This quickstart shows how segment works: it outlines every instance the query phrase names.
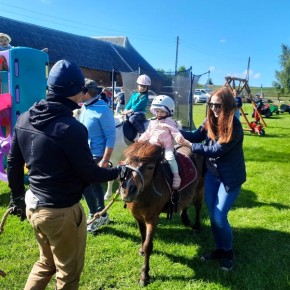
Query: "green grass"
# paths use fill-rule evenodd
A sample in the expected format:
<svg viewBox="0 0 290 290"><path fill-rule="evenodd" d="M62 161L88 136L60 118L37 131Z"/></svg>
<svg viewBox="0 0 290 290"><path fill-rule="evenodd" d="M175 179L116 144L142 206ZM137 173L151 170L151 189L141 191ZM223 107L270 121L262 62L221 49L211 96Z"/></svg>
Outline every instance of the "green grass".
<svg viewBox="0 0 290 290"><path fill-rule="evenodd" d="M204 264L199 261L200 254L212 248L213 244L206 207L202 208L202 219L203 229L200 234L195 234L181 224L178 216L174 216L171 222L166 220L166 216L162 214L154 242L154 252L151 258L151 274L152 282L146 289L164 290L211 289L257 290L274 289L282 290L290 289L289 279L290 271L290 186L289 182L290 162L290 113L273 116L266 120L265 136L260 137L256 134L245 132L244 148L247 171L247 179L237 200L228 217L233 229L236 264L235 269L230 273L222 273L215 263ZM138 254L140 239L138 230L133 219L128 210L123 208L123 202L119 199L114 203L109 212L112 223L100 229L96 236L89 235L87 241L86 261L80 284L80 290L113 289L139 289L138 282L143 259ZM0 290L22 290L32 265L38 259L38 250L31 227L27 221L21 222L15 216L9 216L4 231L0 236L0 268L8 274L5 278L0 278ZM2 218L9 202L9 190L6 183L0 182L0 214ZM205 115L205 105L194 105L194 120L197 126L201 123ZM251 106L245 105L244 110L251 113ZM53 289L53 280L47 289ZM194 209L189 209L192 217Z"/></svg>

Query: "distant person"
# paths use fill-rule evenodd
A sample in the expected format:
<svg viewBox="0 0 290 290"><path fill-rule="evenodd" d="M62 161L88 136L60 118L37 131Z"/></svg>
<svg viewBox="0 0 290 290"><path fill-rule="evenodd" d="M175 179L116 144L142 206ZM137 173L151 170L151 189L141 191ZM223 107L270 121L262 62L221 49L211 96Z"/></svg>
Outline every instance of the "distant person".
<svg viewBox="0 0 290 290"><path fill-rule="evenodd" d="M218 260L222 270L229 271L233 269L234 263L233 238L232 230L227 217L228 213L240 192L241 186L246 180L246 174L243 150L243 143L244 133L241 123L234 116L236 108L235 102L232 93L228 88L224 87L213 92L208 104L209 108L206 118L200 127L194 132L184 132L184 136L192 143L190 147L193 153L204 156L206 160L205 185L205 201L208 208L210 221L215 243L215 249L211 252L202 255L201 261ZM188 142L182 145L188 146Z"/></svg>
<svg viewBox="0 0 290 290"><path fill-rule="evenodd" d="M233 95L235 100L236 106L235 115L237 119L240 119L240 110L242 106L242 100L240 96L234 88L233 93Z"/></svg>
<svg viewBox="0 0 290 290"><path fill-rule="evenodd" d="M150 108L150 112L155 115L155 118L150 120L147 130L141 135L138 141L147 141L152 144L156 144L164 148L165 148L165 158L168 162L170 166L173 175L173 179L172 188L177 190L180 186L181 180L179 173L178 165L175 158L174 153L174 147L175 143L180 144L187 142L182 135L178 129L176 123L172 118L174 114L175 109L175 105L173 99L168 96L164 95L159 95L154 98Z"/></svg>
<svg viewBox="0 0 290 290"><path fill-rule="evenodd" d="M8 34L2 33L0 33L0 51L8 50L9 49L14 48L10 45L11 39L11 38Z"/></svg>
<svg viewBox="0 0 290 290"><path fill-rule="evenodd" d="M137 91L132 94L126 106L125 105L125 110L121 113L124 115L128 115L129 117L129 121L135 128L137 132L137 138L143 133L145 132L145 128L144 124L146 120L146 108L149 100L148 93L149 88L151 84L151 80L148 75L143 74L138 77L136 83L137 81Z"/></svg>
<svg viewBox="0 0 290 290"><path fill-rule="evenodd" d="M88 91L84 95L82 99L83 105L79 117L79 121L86 126L88 133L88 143L95 162L97 164L101 167L107 168L110 164L109 160L110 160L116 140L116 132L114 116L112 111L98 93L99 89L97 83L90 79L85 79L85 87ZM89 216L88 221L93 218L96 213L104 209L105 206L104 201L104 191L101 183L95 182L90 185L85 189L83 194L89 209ZM94 234L100 226L110 223L109 215L105 213L87 226L87 231Z"/></svg>
<svg viewBox="0 0 290 290"><path fill-rule="evenodd" d="M104 95L105 94L107 101L108 104L111 109L113 102L113 95L111 91L107 88L105 88L107 87L103 88L102 93L103 97Z"/></svg>
<svg viewBox="0 0 290 290"><path fill-rule="evenodd" d="M125 92L124 87L121 87L121 91L117 94L116 99L117 99L116 110L116 114L121 114L125 107Z"/></svg>
<svg viewBox="0 0 290 290"><path fill-rule="evenodd" d="M38 245L40 254L38 261L34 265L23 290L34 289L45 289L55 274L56 280L55 289L64 289L77 290L79 286L80 275L83 270L87 235L85 213L80 202L84 188L95 182L104 182L116 179L118 175L118 168L109 169L98 167L95 163L89 147L87 129L73 117L72 111L77 108L86 90L84 77L79 67L67 60L59 60L52 68L47 79L48 91L46 99L35 103L30 109L19 116L15 125L11 148L7 158L7 167L8 183L11 190L11 202L9 206L14 208L12 214L17 215L23 220L27 217L33 228ZM24 180L24 164L27 164L30 187L25 193Z"/></svg>

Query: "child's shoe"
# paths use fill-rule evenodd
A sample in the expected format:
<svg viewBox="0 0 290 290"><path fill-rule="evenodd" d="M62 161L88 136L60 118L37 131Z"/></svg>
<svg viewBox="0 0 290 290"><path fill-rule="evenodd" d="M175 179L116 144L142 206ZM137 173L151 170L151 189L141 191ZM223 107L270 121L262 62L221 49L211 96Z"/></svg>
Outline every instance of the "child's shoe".
<svg viewBox="0 0 290 290"><path fill-rule="evenodd" d="M181 183L181 179L178 173L173 173L173 180L172 187L173 189L177 189L179 188Z"/></svg>

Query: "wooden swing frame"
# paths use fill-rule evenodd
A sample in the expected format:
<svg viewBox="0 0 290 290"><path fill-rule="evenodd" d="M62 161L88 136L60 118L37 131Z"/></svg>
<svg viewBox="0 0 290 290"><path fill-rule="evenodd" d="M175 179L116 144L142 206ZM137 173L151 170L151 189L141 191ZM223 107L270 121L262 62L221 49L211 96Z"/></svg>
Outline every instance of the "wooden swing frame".
<svg viewBox="0 0 290 290"><path fill-rule="evenodd" d="M238 96L243 90L246 90L248 97L251 101L251 103L255 111L258 115L260 121L263 125L264 127L268 127L267 126L261 114L258 110L253 96L251 95L251 91L247 80L245 79L234 77L225 77L226 83L225 81L225 86L229 88L233 94L234 89L235 90L236 90ZM241 108L240 107L240 111L243 117L244 118L248 128L244 128L244 130L255 132L251 123L248 119L243 109Z"/></svg>

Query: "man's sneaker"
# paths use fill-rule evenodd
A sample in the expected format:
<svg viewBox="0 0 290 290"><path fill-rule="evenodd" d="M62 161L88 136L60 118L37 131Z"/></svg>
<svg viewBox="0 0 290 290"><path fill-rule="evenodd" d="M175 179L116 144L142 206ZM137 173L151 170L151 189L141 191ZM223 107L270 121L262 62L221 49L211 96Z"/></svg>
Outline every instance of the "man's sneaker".
<svg viewBox="0 0 290 290"><path fill-rule="evenodd" d="M201 256L200 260L203 261L215 260L219 260L223 258L224 256L225 251L222 249L217 249L209 253L207 253Z"/></svg>
<svg viewBox="0 0 290 290"><path fill-rule="evenodd" d="M88 224L94 217L94 215L93 214L89 214L87 221L87 231L90 231L91 225L92 224Z"/></svg>
<svg viewBox="0 0 290 290"><path fill-rule="evenodd" d="M224 256L220 261L220 266L223 271L231 271L233 269L234 263L233 254L233 250L228 250L230 251L224 251Z"/></svg>
<svg viewBox="0 0 290 290"><path fill-rule="evenodd" d="M97 229L103 225L105 225L109 223L110 221L108 213L106 216L102 216L95 220L94 222L89 225L88 224L87 231L91 233L97 232L96 231Z"/></svg>

